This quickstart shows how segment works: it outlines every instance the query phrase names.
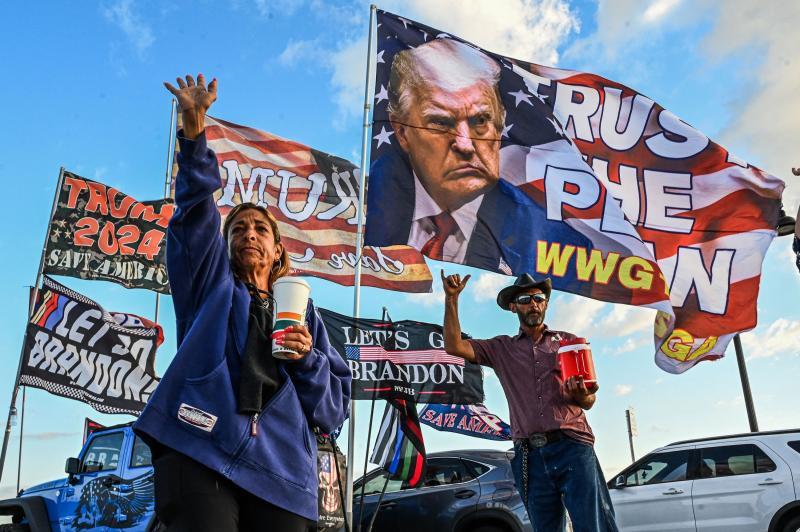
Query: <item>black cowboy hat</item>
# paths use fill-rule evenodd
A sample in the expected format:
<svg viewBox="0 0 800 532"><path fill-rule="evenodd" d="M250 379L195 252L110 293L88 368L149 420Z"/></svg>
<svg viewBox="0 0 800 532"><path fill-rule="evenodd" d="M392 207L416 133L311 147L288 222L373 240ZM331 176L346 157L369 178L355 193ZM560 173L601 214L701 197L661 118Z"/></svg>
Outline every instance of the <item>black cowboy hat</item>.
<svg viewBox="0 0 800 532"><path fill-rule="evenodd" d="M522 273L516 280L513 285L508 286L504 288L498 293L497 299L497 303L503 310L510 310L509 305L518 293L524 290L532 288L538 288L544 293L549 300L552 289L552 282L549 277L537 282L529 273Z"/></svg>

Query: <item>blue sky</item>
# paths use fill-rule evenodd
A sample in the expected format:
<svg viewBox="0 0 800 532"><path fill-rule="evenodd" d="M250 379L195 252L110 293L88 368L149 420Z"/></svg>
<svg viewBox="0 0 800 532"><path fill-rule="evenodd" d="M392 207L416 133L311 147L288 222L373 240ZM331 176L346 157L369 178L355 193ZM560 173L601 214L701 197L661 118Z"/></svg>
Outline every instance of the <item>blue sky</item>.
<svg viewBox="0 0 800 532"><path fill-rule="evenodd" d="M170 96L160 83L181 74L202 72L220 79L219 100L211 111L215 116L262 129L359 162L368 3L319 0L244 0L187 2L115 0L107 2L9 4L5 9L6 28L0 36L2 76L0 96L9 125L0 132L0 169L10 193L0 214L0 248L4 277L0 292L0 412L5 414L17 365L26 316L27 288L35 277L59 167L114 186L142 201L162 195L168 142ZM800 179L790 174L798 144L800 73L795 57L800 37L791 23L800 19L800 7L780 2L726 1L724 11L712 1L655 0L602 2L554 0L456 1L391 1L378 6L452 33L493 51L535 62L598 73L641 91L744 158L787 181L785 201L791 214L798 210ZM674 440L748 430L732 345L727 357L677 376L660 371L652 361L652 312L559 294L551 301L548 324L591 338L601 383L598 403L588 416L597 436L597 452L607 474L618 472L629 461L624 409L634 406L640 433L636 443L639 454ZM759 327L743 336L759 423L765 430L800 426L796 400L796 375L800 374L800 276L794 267L788 238L776 239L766 257L759 300ZM78 403L29 389L23 451L22 487L59 476L66 458L78 452L84 416L109 424L129 421L129 416L104 416ZM516 318L496 307L493 296L509 279L432 262L431 269L474 274L462 306L463 327L476 338L515 331ZM394 319L411 318L438 323L442 314L441 292L414 296L366 288L362 292L362 316L377 317L386 305ZM106 283L60 278L61 282L97 300L108 309L153 316L155 295ZM352 310L352 290L311 279L317 304L345 314ZM428 450L509 446L425 429ZM175 351L173 316L168 297L161 308L167 339L158 356L157 367L163 372ZM16 479L18 427L14 428L0 497L10 496ZM507 419L507 408L496 376L486 372L487 407ZM365 435L369 403L357 404L357 433ZM357 472L363 467L364 442L356 444Z"/></svg>

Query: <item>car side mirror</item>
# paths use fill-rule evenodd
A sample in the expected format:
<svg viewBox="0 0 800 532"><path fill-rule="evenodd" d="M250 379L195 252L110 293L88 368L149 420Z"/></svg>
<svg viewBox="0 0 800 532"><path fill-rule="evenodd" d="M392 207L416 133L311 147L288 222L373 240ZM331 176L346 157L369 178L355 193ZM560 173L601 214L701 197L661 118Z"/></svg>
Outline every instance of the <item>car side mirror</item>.
<svg viewBox="0 0 800 532"><path fill-rule="evenodd" d="M68 480L71 484L73 482L74 478L80 471L80 462L78 458L67 458L65 466L65 471L68 475Z"/></svg>
<svg viewBox="0 0 800 532"><path fill-rule="evenodd" d="M626 480L624 475L620 475L615 478L614 483L614 488L621 489L625 488L626 486Z"/></svg>

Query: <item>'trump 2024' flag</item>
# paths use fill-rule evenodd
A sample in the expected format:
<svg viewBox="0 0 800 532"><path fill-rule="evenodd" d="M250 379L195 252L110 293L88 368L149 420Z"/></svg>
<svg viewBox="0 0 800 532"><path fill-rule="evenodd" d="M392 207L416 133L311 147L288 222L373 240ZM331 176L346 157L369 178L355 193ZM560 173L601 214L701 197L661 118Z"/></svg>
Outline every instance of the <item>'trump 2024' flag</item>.
<svg viewBox="0 0 800 532"><path fill-rule="evenodd" d="M95 302L45 276L26 335L20 384L43 389L53 394L85 402L100 412L139 415L160 380L155 371L156 349L164 339L160 326L136 315L107 312Z"/></svg>
<svg viewBox="0 0 800 532"><path fill-rule="evenodd" d="M345 358L352 372L352 399L399 398L421 403L447 403L470 404L483 402L483 384L480 366L466 362L462 358L449 355L443 349L442 326L408 320L393 322L364 319L356 319L324 309L319 310L332 344Z"/></svg>
<svg viewBox="0 0 800 532"><path fill-rule="evenodd" d="M206 135L209 147L215 151L219 162L223 188L216 194L216 202L223 219L233 206L245 201L267 206L278 221L283 243L290 254L293 266L298 274L319 277L347 286L353 286L356 260L356 242L358 191L360 170L348 161L262 131L207 116L206 121ZM363 251L361 281L363 285L408 292L430 292L432 278L424 259L415 249L404 246L382 248L370 247Z"/></svg>
<svg viewBox="0 0 800 532"><path fill-rule="evenodd" d="M739 160L650 99L626 87L594 75L546 68L492 53L437 30L379 10L376 86L366 239L368 245L409 244L435 259L461 263L497 272L552 277L554 288L606 301L646 306L659 310L655 327L656 363L667 372L681 373L701 360L721 357L733 333L755 327L757 295L762 258L774 234L783 182Z"/></svg>
<svg viewBox="0 0 800 532"><path fill-rule="evenodd" d="M415 403L401 399L395 399L387 402L385 410L370 462L380 466L389 473L389 478L406 481L409 487L416 487L424 477L425 472L426 458L424 443Z"/></svg>
<svg viewBox="0 0 800 532"><path fill-rule="evenodd" d="M50 274L64 275L86 279L97 279L113 281L129 288L145 288L169 294L169 286L166 268L166 232L174 207L171 199L140 202L116 189L65 171L64 178L48 233L44 272Z"/></svg>

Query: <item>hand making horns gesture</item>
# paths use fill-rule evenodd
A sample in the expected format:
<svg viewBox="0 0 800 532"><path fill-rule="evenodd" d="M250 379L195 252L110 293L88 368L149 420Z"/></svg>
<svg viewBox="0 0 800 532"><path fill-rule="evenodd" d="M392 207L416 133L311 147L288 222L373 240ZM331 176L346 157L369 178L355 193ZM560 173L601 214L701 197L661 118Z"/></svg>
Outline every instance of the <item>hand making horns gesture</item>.
<svg viewBox="0 0 800 532"><path fill-rule="evenodd" d="M217 81L215 77L207 86L203 74L198 74L196 83L192 75L185 75L185 81L179 77L176 79L179 89L167 82L163 85L176 97L179 108L182 113L184 137L193 140L203 132L205 126L204 122L207 111L217 98Z"/></svg>

